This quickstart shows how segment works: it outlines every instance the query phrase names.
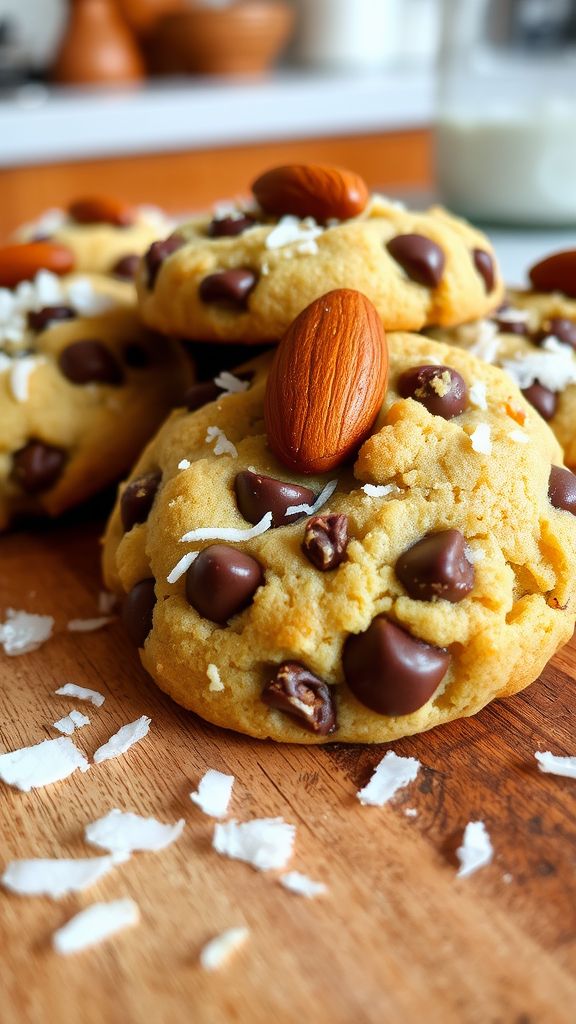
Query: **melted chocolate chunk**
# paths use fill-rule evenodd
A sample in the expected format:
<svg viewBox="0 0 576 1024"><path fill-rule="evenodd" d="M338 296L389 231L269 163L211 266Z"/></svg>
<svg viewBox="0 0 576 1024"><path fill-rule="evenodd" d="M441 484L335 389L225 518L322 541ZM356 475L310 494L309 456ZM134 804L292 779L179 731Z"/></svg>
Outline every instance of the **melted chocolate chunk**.
<svg viewBox="0 0 576 1024"><path fill-rule="evenodd" d="M321 571L326 571L336 568L345 559L348 540L348 517L343 514L329 514L312 517L305 526L302 549L310 562Z"/></svg>
<svg viewBox="0 0 576 1024"><path fill-rule="evenodd" d="M401 397L414 399L424 405L431 414L450 419L462 413L468 407L468 394L466 385L460 374L449 366L423 365L404 371L398 381L397 388Z"/></svg>
<svg viewBox="0 0 576 1024"><path fill-rule="evenodd" d="M140 263L140 255L135 254L127 254L117 260L111 269L111 274L116 277L122 280L131 281L135 280Z"/></svg>
<svg viewBox="0 0 576 1024"><path fill-rule="evenodd" d="M233 237L241 234L248 229L254 226L256 222L255 218L248 214L239 214L235 215L228 215L220 217L214 217L208 226L207 233L209 237Z"/></svg>
<svg viewBox="0 0 576 1024"><path fill-rule="evenodd" d="M101 383L116 386L120 386L125 378L121 367L112 353L103 343L97 340L84 339L72 343L61 351L58 361L59 368L64 376L70 381L75 384Z"/></svg>
<svg viewBox="0 0 576 1024"><path fill-rule="evenodd" d="M561 342L570 346L576 349L576 322L570 319L562 317L552 317L543 322L541 329L534 335L534 343L540 344L549 337L553 336Z"/></svg>
<svg viewBox="0 0 576 1024"><path fill-rule="evenodd" d="M551 420L556 411L558 400L557 393L535 381L532 385L521 391L526 399L546 421Z"/></svg>
<svg viewBox="0 0 576 1024"><path fill-rule="evenodd" d="M487 294L493 290L495 282L495 267L493 258L489 253L483 250L477 248L473 250L473 259L475 267L484 283Z"/></svg>
<svg viewBox="0 0 576 1024"><path fill-rule="evenodd" d="M360 702L379 714L394 716L410 714L423 706L431 698L448 669L451 658L446 650L433 646L413 637L407 632L379 614L364 633L349 636L344 646L343 663L345 679L351 691Z"/></svg>
<svg viewBox="0 0 576 1024"><path fill-rule="evenodd" d="M388 251L394 260L402 267L409 278L418 283L431 288L436 287L441 280L445 264L445 257L441 247L427 237L417 234L398 235L387 244Z"/></svg>
<svg viewBox="0 0 576 1024"><path fill-rule="evenodd" d="M550 502L555 508L567 511L576 516L576 475L563 467L552 466L549 481L548 494Z"/></svg>
<svg viewBox="0 0 576 1024"><path fill-rule="evenodd" d="M336 729L336 711L331 689L324 681L313 674L302 665L296 662L284 662L278 668L274 676L262 691L262 699L267 705L289 714L298 719L304 727L317 735L326 736Z"/></svg>
<svg viewBox="0 0 576 1024"><path fill-rule="evenodd" d="M303 517L304 512L287 514L288 507L304 504L312 504L316 496L309 488L245 470L236 475L234 486L238 508L245 519L254 524L258 523L267 512L272 512L272 527L278 527L292 523Z"/></svg>
<svg viewBox="0 0 576 1024"><path fill-rule="evenodd" d="M72 307L64 305L53 305L44 307L37 311L30 311L27 316L28 327L35 332L39 333L45 329L51 324L58 321L63 321L76 318L77 314Z"/></svg>
<svg viewBox="0 0 576 1024"><path fill-rule="evenodd" d="M120 505L121 519L125 533L131 530L134 525L145 522L151 509L162 478L160 471L154 471L128 483L121 496Z"/></svg>
<svg viewBox="0 0 576 1024"><path fill-rule="evenodd" d="M39 441L31 440L13 455L12 478L26 494L36 494L49 490L58 480L64 468L67 457L66 452L60 448Z"/></svg>
<svg viewBox="0 0 576 1024"><path fill-rule="evenodd" d="M180 236L176 234L164 240L154 242L147 251L144 257L148 278L147 283L149 289L153 289L159 272L166 259L185 244L185 240Z"/></svg>
<svg viewBox="0 0 576 1024"><path fill-rule="evenodd" d="M207 276L201 282L199 288L199 294L202 301L207 304L222 304L241 309L246 308L248 299L257 282L257 276L252 270L245 268L237 268L217 272Z"/></svg>
<svg viewBox="0 0 576 1024"><path fill-rule="evenodd" d="M154 578L146 578L137 583L125 597L122 608L122 620L129 636L136 647L142 647L152 628L153 613L156 602Z"/></svg>
<svg viewBox="0 0 576 1024"><path fill-rule="evenodd" d="M189 603L203 617L222 625L252 602L255 592L265 582L262 568L258 561L246 553L226 544L213 544L202 550L186 572L186 596Z"/></svg>
<svg viewBox="0 0 576 1024"><path fill-rule="evenodd" d="M474 568L465 555L465 539L461 532L455 529L428 534L405 551L396 562L395 571L410 597L418 600L429 601L435 598L444 599L453 603L459 602L470 593L474 585Z"/></svg>
<svg viewBox="0 0 576 1024"><path fill-rule="evenodd" d="M126 365L133 369L143 369L149 366L151 361L150 352L138 342L131 342L126 345L123 350L123 355Z"/></svg>

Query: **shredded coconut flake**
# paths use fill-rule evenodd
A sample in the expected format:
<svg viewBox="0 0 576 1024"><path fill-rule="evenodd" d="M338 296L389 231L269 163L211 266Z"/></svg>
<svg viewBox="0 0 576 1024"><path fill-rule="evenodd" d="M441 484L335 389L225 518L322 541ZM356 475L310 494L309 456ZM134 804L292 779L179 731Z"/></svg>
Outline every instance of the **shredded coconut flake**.
<svg viewBox="0 0 576 1024"><path fill-rule="evenodd" d="M375 485L368 483L362 486L362 491L367 495L371 497L383 497L398 491L399 489L395 484Z"/></svg>
<svg viewBox="0 0 576 1024"><path fill-rule="evenodd" d="M226 454L236 459L238 455L236 447L227 437L225 433L216 426L208 426L205 439L205 443L210 444L214 443L214 454L218 456Z"/></svg>
<svg viewBox="0 0 576 1024"><path fill-rule="evenodd" d="M576 779L576 756L563 756L553 755L550 751L542 752L537 751L535 755L540 772L549 773L564 777Z"/></svg>
<svg viewBox="0 0 576 1024"><path fill-rule="evenodd" d="M10 388L15 401L22 403L26 402L29 397L29 383L30 377L35 370L46 361L42 356L31 355L22 357L13 361L10 371Z"/></svg>
<svg viewBox="0 0 576 1024"><path fill-rule="evenodd" d="M190 460L183 458L178 464L177 468L180 470L186 470L190 468L191 464Z"/></svg>
<svg viewBox="0 0 576 1024"><path fill-rule="evenodd" d="M16 860L9 863L1 879L2 885L10 891L22 895L46 895L54 899L58 899L72 892L82 891L92 885L109 872L119 863L125 861L128 857L105 856L104 857L73 859L40 859Z"/></svg>
<svg viewBox="0 0 576 1024"><path fill-rule="evenodd" d="M323 228L319 226L313 218L306 218L302 220L292 215L286 215L280 219L277 225L268 234L265 241L265 249L277 249L297 243L300 245L312 242L323 233ZM317 252L317 246L312 252Z"/></svg>
<svg viewBox="0 0 576 1024"><path fill-rule="evenodd" d="M209 691L214 692L219 692L224 691L225 687L220 675L218 667L214 663L210 663L207 668L207 676L209 680Z"/></svg>
<svg viewBox="0 0 576 1024"><path fill-rule="evenodd" d="M83 773L89 769L88 761L70 739L61 737L0 755L0 777L5 783L25 792L48 785L66 778L79 768Z"/></svg>
<svg viewBox="0 0 576 1024"><path fill-rule="evenodd" d="M466 545L464 551L465 556L468 562L473 565L484 560L486 554L485 550L479 547L473 549L468 545Z"/></svg>
<svg viewBox="0 0 576 1024"><path fill-rule="evenodd" d="M472 404L482 410L487 410L487 401L486 397L487 393L487 387L485 382L476 379L469 388L469 397Z"/></svg>
<svg viewBox="0 0 576 1024"><path fill-rule="evenodd" d="M240 393L246 391L250 386L250 381L241 379L228 371L222 371L214 379L214 383L222 390L223 395L228 394Z"/></svg>
<svg viewBox="0 0 576 1024"><path fill-rule="evenodd" d="M124 929L137 924L140 918L138 905L132 899L119 899L115 901L96 903L81 911L54 933L52 940L53 947L60 955L68 955L80 952L87 948L105 940Z"/></svg>
<svg viewBox="0 0 576 1024"><path fill-rule="evenodd" d="M106 697L97 691L77 685L73 683L67 683L55 691L56 695L74 697L80 700L88 701L97 707L103 706Z"/></svg>
<svg viewBox="0 0 576 1024"><path fill-rule="evenodd" d="M169 584L172 584L178 581L198 556L199 552L195 551L193 552L189 552L182 557L170 572L166 579Z"/></svg>
<svg viewBox="0 0 576 1024"><path fill-rule="evenodd" d="M482 320L470 324L462 325L455 330L455 339L467 348L476 357L487 363L494 363L498 354L499 346L498 328L496 324L488 320Z"/></svg>
<svg viewBox="0 0 576 1024"><path fill-rule="evenodd" d="M6 614L6 621L0 625L0 641L6 654L10 656L17 656L36 650L51 637L55 619L51 616L34 614L8 608Z"/></svg>
<svg viewBox="0 0 576 1024"><path fill-rule="evenodd" d="M485 455L490 455L492 450L491 435L491 429L489 425L485 423L480 423L470 435L470 439L472 450L477 453Z"/></svg>
<svg viewBox="0 0 576 1024"><path fill-rule="evenodd" d="M529 443L530 439L529 435L525 432L519 429L515 429L510 431L508 435L510 439L518 443L525 444Z"/></svg>
<svg viewBox="0 0 576 1024"><path fill-rule="evenodd" d="M326 893L328 887L323 883L314 881L304 874L297 871L292 871L281 876L279 881L282 886L291 892L309 898L313 898Z"/></svg>
<svg viewBox="0 0 576 1024"><path fill-rule="evenodd" d="M235 777L210 768L200 780L197 791L190 794L190 799L206 814L212 817L221 818L227 814L233 788Z"/></svg>
<svg viewBox="0 0 576 1024"><path fill-rule="evenodd" d="M218 527L209 527L192 530L185 534L180 538L180 542L187 543L198 541L218 539L233 542L241 542L249 540L264 533L271 528L272 520L272 512L267 512L257 524L249 529L245 529Z"/></svg>
<svg viewBox="0 0 576 1024"><path fill-rule="evenodd" d="M366 786L357 793L357 798L363 805L382 806L392 798L399 790L415 780L421 766L420 762L416 759L411 757L401 757L389 750L376 767L370 780Z"/></svg>
<svg viewBox="0 0 576 1024"><path fill-rule="evenodd" d="M467 823L464 831L463 844L457 849L456 854L461 866L458 871L458 877L465 878L484 866L488 865L493 860L493 848L483 821L476 821Z"/></svg>
<svg viewBox="0 0 576 1024"><path fill-rule="evenodd" d="M185 824L182 818L174 824L165 824L152 817L147 818L131 812L124 812L115 808L103 817L85 827L85 840L90 844L113 853L124 853L129 854L135 851L158 851L164 849L180 837Z"/></svg>
<svg viewBox="0 0 576 1024"><path fill-rule="evenodd" d="M405 817L414 818L418 816L418 810L415 808L409 807L404 810Z"/></svg>
<svg viewBox="0 0 576 1024"><path fill-rule="evenodd" d="M333 480L328 482L322 490L313 504L302 504L293 506L289 506L286 510L287 515L303 513L307 515L313 515L327 502L334 492L337 486L338 480Z"/></svg>
<svg viewBox="0 0 576 1024"><path fill-rule="evenodd" d="M543 386L555 392L564 390L568 385L576 382L576 362L573 349L568 345L560 343L557 339L550 337L544 341L541 348L533 353L517 357L513 360L506 360L501 363L502 367L512 378L520 389L526 389L537 381Z"/></svg>
<svg viewBox="0 0 576 1024"><path fill-rule="evenodd" d="M295 833L295 826L285 822L281 817L270 819L256 819L240 823L234 820L216 825L214 830L213 845L216 851L231 858L243 861L262 871L284 868L292 856Z"/></svg>
<svg viewBox="0 0 576 1024"><path fill-rule="evenodd" d="M497 312L498 320L504 323L515 323L519 322L526 323L530 320L530 312L527 310L518 309L513 307L509 307Z"/></svg>
<svg viewBox="0 0 576 1024"><path fill-rule="evenodd" d="M89 717L76 710L72 710L68 715L53 723L53 728L66 735L72 735L77 728L81 728L91 723Z"/></svg>
<svg viewBox="0 0 576 1024"><path fill-rule="evenodd" d="M247 941L249 934L247 927L234 927L225 931L208 942L200 952L200 963L204 970L213 971L223 966L229 959Z"/></svg>
<svg viewBox="0 0 576 1024"><path fill-rule="evenodd" d="M108 759L120 756L125 753L128 749L147 735L151 721L149 717L143 716L134 722L124 726L108 740L106 744L97 749L93 757L94 763L99 763Z"/></svg>
<svg viewBox="0 0 576 1024"><path fill-rule="evenodd" d="M114 616L101 616L99 617L70 619L67 625L68 632L91 632L99 630L114 621Z"/></svg>

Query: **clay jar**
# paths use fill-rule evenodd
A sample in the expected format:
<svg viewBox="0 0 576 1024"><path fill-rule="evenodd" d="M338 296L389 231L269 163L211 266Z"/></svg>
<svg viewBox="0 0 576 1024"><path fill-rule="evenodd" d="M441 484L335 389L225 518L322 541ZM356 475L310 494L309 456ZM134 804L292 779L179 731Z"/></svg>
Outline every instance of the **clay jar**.
<svg viewBox="0 0 576 1024"><path fill-rule="evenodd" d="M69 22L54 63L52 74L53 80L60 83L75 83L90 84L140 81L144 75L144 64L131 32L117 10L113 0L72 0Z"/></svg>

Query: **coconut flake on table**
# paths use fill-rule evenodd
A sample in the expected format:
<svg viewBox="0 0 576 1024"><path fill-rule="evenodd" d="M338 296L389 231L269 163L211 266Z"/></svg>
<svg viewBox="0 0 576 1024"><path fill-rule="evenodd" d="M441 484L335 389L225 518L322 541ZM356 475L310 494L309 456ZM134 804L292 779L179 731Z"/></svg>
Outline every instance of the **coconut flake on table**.
<svg viewBox="0 0 576 1024"><path fill-rule="evenodd" d="M457 873L457 877L466 878L479 869L487 865L492 861L494 853L490 838L482 821L472 821L465 826L462 845L456 850L456 855L461 865Z"/></svg>
<svg viewBox="0 0 576 1024"><path fill-rule="evenodd" d="M268 234L265 241L265 248L273 250L296 244L314 243L313 248L307 248L307 252L317 253L318 249L315 239L322 235L324 230L313 218L309 217L302 219L292 215L286 215L281 217L277 224Z"/></svg>
<svg viewBox="0 0 576 1024"><path fill-rule="evenodd" d="M191 464L192 464L190 460L186 459L181 459L177 466L178 470L186 470L190 468Z"/></svg>
<svg viewBox="0 0 576 1024"><path fill-rule="evenodd" d="M45 358L41 356L31 355L24 356L13 361L10 370L9 382L11 391L16 402L23 403L29 399L29 380L31 375L38 367L46 362Z"/></svg>
<svg viewBox="0 0 576 1024"><path fill-rule="evenodd" d="M534 754L538 764L539 771L564 777L576 779L576 756L563 756L553 755L551 751L541 752L539 751Z"/></svg>
<svg viewBox="0 0 576 1024"><path fill-rule="evenodd" d="M475 380L469 387L468 392L471 404L482 410L487 410L487 387L485 382L480 380Z"/></svg>
<svg viewBox="0 0 576 1024"><path fill-rule="evenodd" d="M301 504L287 507L285 515L289 515L303 513L307 515L313 515L327 502L334 492L338 484L338 480L332 480L327 483L322 490L313 504Z"/></svg>
<svg viewBox="0 0 576 1024"><path fill-rule="evenodd" d="M194 551L186 554L180 559L171 571L166 578L167 583L172 584L178 581L181 577L188 569L193 562L198 556L200 552Z"/></svg>
<svg viewBox="0 0 576 1024"><path fill-rule="evenodd" d="M556 392L564 390L567 386L576 382L576 360L574 356L574 350L568 345L561 343L551 337L546 339L539 350L528 355L518 356L513 360L503 360L501 366L522 390L528 388L537 381L544 387Z"/></svg>
<svg viewBox="0 0 576 1024"><path fill-rule="evenodd" d="M74 954L105 940L126 928L139 923L140 915L138 905L131 899L126 898L108 902L95 903L81 911L55 932L52 938L52 944L56 952L62 955Z"/></svg>
<svg viewBox="0 0 576 1024"><path fill-rule="evenodd" d="M292 893L303 896L307 898L314 898L327 892L327 886L323 883L314 881L304 874L297 871L292 871L281 876L279 879L280 884Z"/></svg>
<svg viewBox="0 0 576 1024"><path fill-rule="evenodd" d="M111 758L117 757L123 754L131 747L142 739L147 735L152 720L146 716L141 716L139 719L122 727L103 745L97 749L93 757L94 763L100 763Z"/></svg>
<svg viewBox="0 0 576 1024"><path fill-rule="evenodd" d="M63 717L57 721L53 723L53 728L64 734L69 735L73 734L76 729L83 727L91 723L89 717L76 710L71 710L68 715Z"/></svg>
<svg viewBox="0 0 576 1024"><path fill-rule="evenodd" d="M422 764L415 758L399 756L389 750L376 767L370 780L367 785L357 792L357 798L363 805L382 806L387 802L401 789L415 780Z"/></svg>
<svg viewBox="0 0 576 1024"><path fill-rule="evenodd" d="M469 436L472 449L474 452L485 455L490 455L492 450L491 435L491 429L488 423L480 423Z"/></svg>
<svg viewBox="0 0 576 1024"><path fill-rule="evenodd" d="M384 497L392 493L398 492L399 488L395 484L375 485L367 483L360 488L364 493L370 497Z"/></svg>
<svg viewBox="0 0 576 1024"><path fill-rule="evenodd" d="M235 777L210 768L200 780L197 791L190 794L190 799L206 814L212 817L219 818L223 817L227 814L233 788Z"/></svg>
<svg viewBox="0 0 576 1024"><path fill-rule="evenodd" d="M116 620L114 616L101 616L90 618L78 618L69 620L67 626L67 630L71 632L91 632L99 630Z"/></svg>
<svg viewBox="0 0 576 1024"><path fill-rule="evenodd" d="M285 868L292 855L296 829L294 825L285 822L280 816L276 818L254 819L244 822L231 821L217 824L214 831L213 846L216 851L233 859L244 861L260 871Z"/></svg>
<svg viewBox="0 0 576 1024"><path fill-rule="evenodd" d="M107 874L118 864L125 862L129 857L122 855L74 859L67 858L15 860L9 863L0 880L5 889L20 895L45 895L57 900L70 893L83 891Z"/></svg>
<svg viewBox="0 0 576 1024"><path fill-rule="evenodd" d="M216 456L225 454L237 459L238 453L234 444L229 440L224 432L216 426L208 426L205 439L205 443L210 444L214 443L213 451Z"/></svg>
<svg viewBox="0 0 576 1024"><path fill-rule="evenodd" d="M77 685L73 683L67 683L55 691L55 694L61 696L68 696L92 703L94 706L99 707L103 705L106 697L97 691Z"/></svg>
<svg viewBox="0 0 576 1024"><path fill-rule="evenodd" d="M0 755L0 780L24 792L43 787L66 778L79 768L84 773L90 766L87 760L70 739L62 737L51 740L45 740L35 745L18 749Z"/></svg>
<svg viewBox="0 0 576 1024"><path fill-rule="evenodd" d="M221 371L214 379L214 384L222 390L223 395L239 393L243 392L249 389L250 385L250 381L241 379L228 371Z"/></svg>
<svg viewBox="0 0 576 1024"><path fill-rule="evenodd" d="M224 691L225 687L220 675L218 667L214 663L210 663L207 667L206 673L209 681L209 691L214 692L219 692Z"/></svg>
<svg viewBox="0 0 576 1024"><path fill-rule="evenodd" d="M39 615L8 608L6 612L6 619L4 623L0 623L0 643L3 647L6 654L10 656L18 656L36 650L51 637L54 624L54 617L46 615Z"/></svg>
<svg viewBox="0 0 576 1024"><path fill-rule="evenodd" d="M245 927L234 927L225 931L208 942L202 949L200 955L200 963L204 970L213 971L223 966L228 960L247 940L249 936L249 930Z"/></svg>
<svg viewBox="0 0 576 1024"><path fill-rule="evenodd" d="M244 529L220 527L202 527L185 533L180 539L180 543L188 543L196 541L211 540L217 539L232 542L241 542L249 540L264 533L271 528L272 522L272 512L266 512L256 525L248 529Z"/></svg>
<svg viewBox="0 0 576 1024"><path fill-rule="evenodd" d="M88 843L112 853L124 853L129 854L136 851L149 851L156 852L164 849L181 836L185 824L184 819L180 819L174 824L165 824L152 817L144 817L132 812L125 812L115 808L106 815L85 827L85 838Z"/></svg>

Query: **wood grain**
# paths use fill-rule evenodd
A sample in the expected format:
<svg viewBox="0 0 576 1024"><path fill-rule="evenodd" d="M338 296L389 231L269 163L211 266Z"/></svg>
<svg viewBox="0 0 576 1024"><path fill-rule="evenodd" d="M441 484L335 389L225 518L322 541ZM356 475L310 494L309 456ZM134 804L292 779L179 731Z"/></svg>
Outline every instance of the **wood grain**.
<svg viewBox="0 0 576 1024"><path fill-rule="evenodd" d="M89 515L28 533L17 533L0 540L0 614L9 606L55 615L57 633L40 651L18 658L0 657L0 746L11 749L56 735L49 725L76 703L53 695L57 685L71 681L101 690L107 697L102 709L87 708L92 724L74 736L88 756L121 725L145 713L153 719L149 736L125 756L28 795L3 787L0 791L2 858L91 854L82 841L83 825L116 806L187 823L182 839L161 854L138 854L86 893L58 901L1 894L1 1024L180 1022L373 1022L573 1024L576 1004L576 782L537 773L534 750L574 753L576 645L566 647L527 693L491 706L478 716L396 744L396 753L417 756L425 765L416 782L384 809L361 807L354 796L384 752L383 748L274 746L212 728L172 704L145 676L118 623L94 634L72 635L64 631L68 618L94 615L99 582L97 538L102 524ZM283 891L274 873L264 874L215 854L211 848L212 822L190 803L188 795L208 766L236 775L232 809L234 817L281 815L298 826L293 866L330 885L327 896L310 902ZM58 958L50 948L50 934L80 908L94 900L133 896L141 906L142 925L76 958ZM496 849L495 862L468 880L457 880L454 852L468 819L484 819ZM218 974L205 974L196 963L201 945L220 930L245 922L252 932L248 945ZM417 818L406 818L406 807L418 808Z"/></svg>
<svg viewBox="0 0 576 1024"><path fill-rule="evenodd" d="M365 178L369 185L384 188L426 188L431 182L431 133L425 129L380 134L290 141L172 153L161 153L0 169L0 187L3 200L0 212L0 237L5 237L22 223L34 218L49 207L66 206L71 198L85 194L110 194L128 198L135 203L156 203L172 213L199 209L223 197L231 198L248 190L251 181L265 169L282 163L316 161L352 168Z"/></svg>

